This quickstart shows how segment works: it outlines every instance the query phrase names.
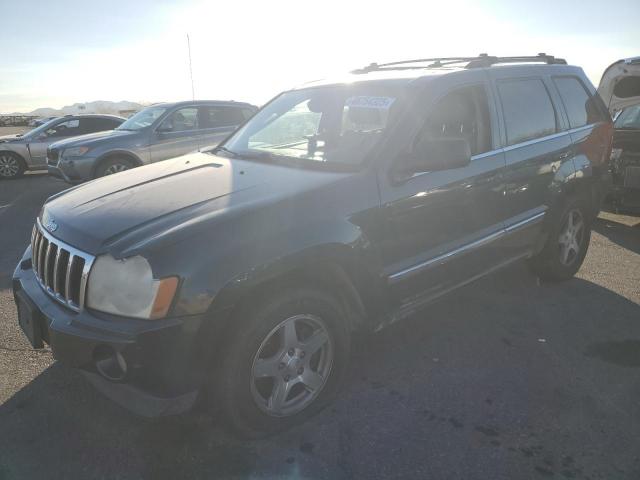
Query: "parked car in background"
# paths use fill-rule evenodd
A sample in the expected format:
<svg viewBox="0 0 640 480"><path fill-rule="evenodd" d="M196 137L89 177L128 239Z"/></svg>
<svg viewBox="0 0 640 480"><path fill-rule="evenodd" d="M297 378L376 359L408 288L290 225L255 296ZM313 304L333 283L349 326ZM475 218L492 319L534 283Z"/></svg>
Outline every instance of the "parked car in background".
<svg viewBox="0 0 640 480"><path fill-rule="evenodd" d="M514 262L526 259L534 272L545 281L569 280L580 268L589 246L591 229L607 187L613 128L610 113L581 69L548 55L503 58L484 55L478 57L417 60L370 66L334 80L317 82L280 94L213 151L188 155L99 180L47 199L34 225L32 239L14 273L13 284L20 325L35 348L49 342L56 359L78 368L107 396L143 415L171 414L190 408L198 396L237 432L251 437L284 429L309 417L331 402L347 372L351 337L377 330L410 316L443 295ZM161 114L151 110L132 125L163 125ZM629 69L610 80L617 83L640 72ZM197 122L193 112L183 121Z"/></svg>
<svg viewBox="0 0 640 480"><path fill-rule="evenodd" d="M48 117L38 118L34 119L29 122L29 126L33 127L37 127L42 125L54 119L59 118L56 116L50 116Z"/></svg>
<svg viewBox="0 0 640 480"><path fill-rule="evenodd" d="M255 113L258 108L248 103L216 101L185 101L185 102L157 104L146 108L131 117L114 131L80 137L67 141L58 142L50 146L47 157L50 174L60 177L70 183L77 183L119 172L143 165L179 156L209 146L215 146Z"/></svg>
<svg viewBox="0 0 640 480"><path fill-rule="evenodd" d="M26 170L39 170L47 168L46 157L47 147L54 142L63 139L91 133L112 130L122 124L126 120L121 117L110 115L102 115L84 114L82 115L67 115L63 117L53 119L42 125L24 134L13 135L0 137L0 177L5 179L20 177Z"/></svg>
<svg viewBox="0 0 640 480"><path fill-rule="evenodd" d="M614 123L614 136L612 156L613 187L610 196L615 207L640 207L640 104L623 110L616 119Z"/></svg>

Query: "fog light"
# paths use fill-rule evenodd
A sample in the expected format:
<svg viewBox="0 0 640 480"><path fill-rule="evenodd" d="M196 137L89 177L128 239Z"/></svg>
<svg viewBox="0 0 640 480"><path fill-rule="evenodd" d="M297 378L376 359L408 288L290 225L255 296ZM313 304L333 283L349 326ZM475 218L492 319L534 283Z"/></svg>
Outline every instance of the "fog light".
<svg viewBox="0 0 640 480"><path fill-rule="evenodd" d="M127 373L127 364L122 354L111 347L106 345L101 345L95 348L93 355L96 370L105 378L111 381L120 381L124 379Z"/></svg>

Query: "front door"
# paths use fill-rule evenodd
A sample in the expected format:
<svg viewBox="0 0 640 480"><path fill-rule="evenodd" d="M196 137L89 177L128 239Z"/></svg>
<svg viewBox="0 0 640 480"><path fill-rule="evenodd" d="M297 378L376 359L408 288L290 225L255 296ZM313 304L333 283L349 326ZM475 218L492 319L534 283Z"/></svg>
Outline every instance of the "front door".
<svg viewBox="0 0 640 480"><path fill-rule="evenodd" d="M44 132L29 142L28 147L32 162L33 167L46 167L46 155L47 147L51 144L58 141L80 135L84 133L82 130L81 119L76 118L67 120L63 119L51 126Z"/></svg>
<svg viewBox="0 0 640 480"><path fill-rule="evenodd" d="M198 113L199 107L192 106L177 109L168 115L156 129L153 135L149 149L151 162L154 162L176 157L198 150L199 146L199 141L201 133Z"/></svg>
<svg viewBox="0 0 640 480"><path fill-rule="evenodd" d="M436 296L487 271L503 259L498 243L504 234L503 173L505 164L503 152L493 148L498 139L494 133L497 115L491 93L486 87L484 75L480 72L476 75L477 83L448 90L426 113L413 145L421 138L461 138L468 141L472 155L471 163L464 167L417 174L403 182L395 183L385 171L381 171L379 179L382 199L383 221L386 226L380 246L387 278L395 303L407 305Z"/></svg>

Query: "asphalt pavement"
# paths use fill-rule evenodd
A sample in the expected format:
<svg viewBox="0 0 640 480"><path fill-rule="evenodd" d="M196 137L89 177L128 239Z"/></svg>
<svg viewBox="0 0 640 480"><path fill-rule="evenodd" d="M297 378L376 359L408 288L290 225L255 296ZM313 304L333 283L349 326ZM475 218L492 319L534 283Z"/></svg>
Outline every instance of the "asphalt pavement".
<svg viewBox="0 0 640 480"><path fill-rule="evenodd" d="M356 339L349 378L341 398L308 423L272 438L252 442L235 440L219 429L217 419L201 412L156 420L139 419L101 396L76 372L56 363L48 350L32 351L18 327L10 286L11 273L28 242L34 219L46 197L67 187L63 182L37 173L15 181L0 181L0 479L176 479L180 478L287 479L543 479L554 478L640 480L640 217L603 213L595 224L590 251L576 279L560 284L542 284L520 264L476 282L434 304L416 316L375 335Z"/></svg>

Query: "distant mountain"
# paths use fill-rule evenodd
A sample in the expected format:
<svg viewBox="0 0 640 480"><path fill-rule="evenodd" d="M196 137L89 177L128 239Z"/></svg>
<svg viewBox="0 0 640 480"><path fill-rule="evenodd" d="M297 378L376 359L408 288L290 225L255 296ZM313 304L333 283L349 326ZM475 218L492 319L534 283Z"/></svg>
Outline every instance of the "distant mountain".
<svg viewBox="0 0 640 480"><path fill-rule="evenodd" d="M28 113L21 113L24 115L32 115L40 117L57 116L72 114L92 113L101 114L111 114L120 115L125 114L142 109L145 105L136 102L124 101L117 102L107 101L94 101L85 103L76 103L72 105L65 106L60 109L46 108L39 108Z"/></svg>

